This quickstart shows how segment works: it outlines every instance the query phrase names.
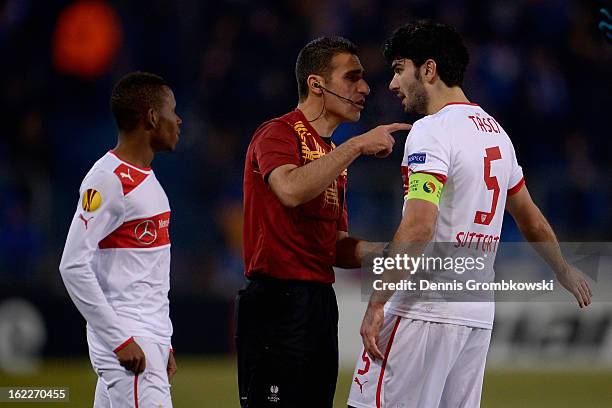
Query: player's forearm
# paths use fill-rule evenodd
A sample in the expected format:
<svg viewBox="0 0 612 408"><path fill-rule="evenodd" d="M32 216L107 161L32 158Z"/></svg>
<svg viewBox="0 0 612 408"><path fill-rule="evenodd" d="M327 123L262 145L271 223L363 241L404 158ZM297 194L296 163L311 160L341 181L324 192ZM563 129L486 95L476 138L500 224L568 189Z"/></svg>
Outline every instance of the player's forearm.
<svg viewBox="0 0 612 408"><path fill-rule="evenodd" d="M288 194L293 199L289 202L294 206L305 203L315 198L328 188L337 178L361 153L360 142L356 139L350 139L337 148L321 157L303 166L297 167L293 169L288 173L286 182Z"/></svg>
<svg viewBox="0 0 612 408"><path fill-rule="evenodd" d="M556 236L552 228L542 213L536 208L527 220L518 222L519 229L527 241L531 243L534 248L556 274L562 271L568 266L563 256Z"/></svg>
<svg viewBox="0 0 612 408"><path fill-rule="evenodd" d="M433 236L433 226L426 223L421 223L416 219L412 219L407 222L402 222L395 235L393 240L389 245L388 258L396 258L396 256L414 258L421 256L426 246L431 240ZM417 271L406 269L391 268L384 271L381 277L383 287L387 286L384 284L396 283L406 279L414 278ZM369 302L385 304L395 292L392 290L379 290L373 292Z"/></svg>
<svg viewBox="0 0 612 408"><path fill-rule="evenodd" d="M334 266L345 268L360 268L365 260L377 256L382 256L386 243L380 242L371 242L348 236L346 236L338 240L336 244L336 259Z"/></svg>
<svg viewBox="0 0 612 408"><path fill-rule="evenodd" d="M62 259L60 267L60 272L66 288L73 302L81 314L98 335L113 349L125 342L131 336L122 327L119 321L117 314L108 302L101 289L93 271L84 263Z"/></svg>
<svg viewBox="0 0 612 408"><path fill-rule="evenodd" d="M356 248L356 256L363 264L363 261L373 257L383 256L384 250L387 243L385 242L372 242L368 241L360 240Z"/></svg>

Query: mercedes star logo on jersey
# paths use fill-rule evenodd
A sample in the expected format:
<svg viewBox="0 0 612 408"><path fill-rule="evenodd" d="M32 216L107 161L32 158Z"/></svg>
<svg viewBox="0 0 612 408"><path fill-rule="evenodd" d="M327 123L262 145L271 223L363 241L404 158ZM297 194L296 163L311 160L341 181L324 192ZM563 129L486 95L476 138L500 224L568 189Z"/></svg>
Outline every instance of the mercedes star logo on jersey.
<svg viewBox="0 0 612 408"><path fill-rule="evenodd" d="M134 230L135 235L138 242L144 245L150 245L156 241L157 237L157 229L154 220L145 220L137 225Z"/></svg>

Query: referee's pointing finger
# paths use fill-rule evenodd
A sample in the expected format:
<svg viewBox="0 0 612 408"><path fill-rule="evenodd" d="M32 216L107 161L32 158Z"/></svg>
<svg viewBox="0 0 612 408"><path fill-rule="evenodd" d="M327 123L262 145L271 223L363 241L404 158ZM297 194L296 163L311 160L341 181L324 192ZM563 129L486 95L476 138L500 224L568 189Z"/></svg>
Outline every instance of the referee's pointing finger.
<svg viewBox="0 0 612 408"><path fill-rule="evenodd" d="M390 133L402 130L410 130L412 127L412 125L407 123L393 123L388 125L387 124L387 129Z"/></svg>

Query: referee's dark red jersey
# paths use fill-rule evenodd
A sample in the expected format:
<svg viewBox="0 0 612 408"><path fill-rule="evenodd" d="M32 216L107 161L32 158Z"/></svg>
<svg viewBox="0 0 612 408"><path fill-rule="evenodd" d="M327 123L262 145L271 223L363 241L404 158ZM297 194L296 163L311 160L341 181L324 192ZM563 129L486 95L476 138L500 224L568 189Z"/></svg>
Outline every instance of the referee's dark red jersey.
<svg viewBox="0 0 612 408"><path fill-rule="evenodd" d="M246 276L261 275L279 279L312 281L326 283L334 283L333 265L335 261L337 235L338 231L348 231L347 218L346 195L347 175L345 171L321 194L312 200L294 208L285 207L267 184L267 178L272 170L282 165L290 164L303 166L333 150L334 144L320 137L299 109L287 114L264 123L256 131L248 148L245 165L244 182L244 255Z"/></svg>

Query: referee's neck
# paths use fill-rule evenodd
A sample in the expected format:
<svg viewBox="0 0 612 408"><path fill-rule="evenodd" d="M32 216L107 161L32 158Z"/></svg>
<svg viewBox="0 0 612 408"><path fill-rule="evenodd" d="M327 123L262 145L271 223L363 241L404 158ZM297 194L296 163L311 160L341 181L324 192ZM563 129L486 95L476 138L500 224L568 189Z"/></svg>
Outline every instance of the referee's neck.
<svg viewBox="0 0 612 408"><path fill-rule="evenodd" d="M318 134L320 137L330 137L341 122L336 116L331 114L322 107L320 102L318 103L313 103L307 99L307 100L302 103L298 104L297 108L302 112L310 124Z"/></svg>

